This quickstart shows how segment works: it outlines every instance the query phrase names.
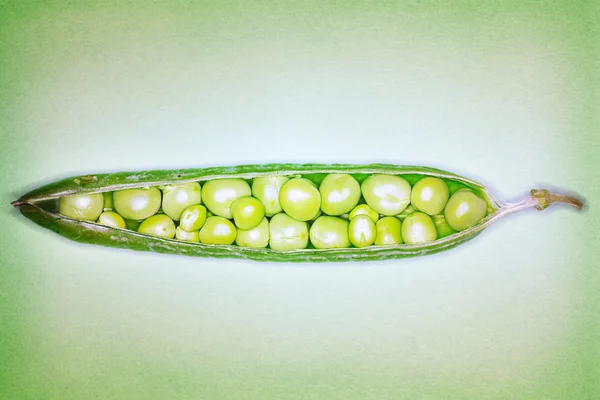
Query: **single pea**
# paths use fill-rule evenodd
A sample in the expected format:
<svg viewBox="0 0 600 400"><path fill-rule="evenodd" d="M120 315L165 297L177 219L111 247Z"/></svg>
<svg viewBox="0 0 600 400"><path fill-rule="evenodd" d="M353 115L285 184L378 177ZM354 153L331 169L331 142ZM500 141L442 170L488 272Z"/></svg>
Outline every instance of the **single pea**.
<svg viewBox="0 0 600 400"><path fill-rule="evenodd" d="M182 213L188 206L201 204L201 188L199 182L192 182L188 183L167 185L163 190L162 206L163 212L174 220L179 221Z"/></svg>
<svg viewBox="0 0 600 400"><path fill-rule="evenodd" d="M95 222L103 211L103 195L100 193L91 193L93 194L70 195L59 197L58 212L67 217L74 219Z"/></svg>
<svg viewBox="0 0 600 400"><path fill-rule="evenodd" d="M188 232L192 232L197 231L202 228L207 218L207 210L205 206L199 205L191 205L184 209L181 215L180 221L180 225L181 229Z"/></svg>
<svg viewBox="0 0 600 400"><path fill-rule="evenodd" d="M257 199L250 196L242 197L234 201L231 206L231 213L236 226L240 229L248 230L257 227L258 225L263 219L265 215L265 209L262 203Z"/></svg>
<svg viewBox="0 0 600 400"><path fill-rule="evenodd" d="M255 227L248 230L238 229L236 237L235 242L238 246L244 247L257 248L264 248L268 246L270 237L269 234L269 223L267 218L263 218L259 224Z"/></svg>
<svg viewBox="0 0 600 400"><path fill-rule="evenodd" d="M437 233L435 225L431 217L424 213L420 212L416 212L406 217L401 227L401 234L403 239L406 244L420 244L435 241L437 237Z"/></svg>
<svg viewBox="0 0 600 400"><path fill-rule="evenodd" d="M377 235L374 244L377 245L394 245L403 243L401 233L401 222L398 218L394 217L384 217L376 222Z"/></svg>
<svg viewBox="0 0 600 400"><path fill-rule="evenodd" d="M228 219L232 219L231 208L231 204L240 197L251 196L251 191L250 187L246 181L242 179L232 178L226 178L224 179L213 179L205 183L202 189L202 196L204 204L214 215L224 217Z"/></svg>
<svg viewBox="0 0 600 400"><path fill-rule="evenodd" d="M234 241L236 237L236 228L230 220L220 216L214 216L208 218L199 233L200 242L205 244L222 245L231 245Z"/></svg>
<svg viewBox="0 0 600 400"><path fill-rule="evenodd" d="M349 240L354 246L359 248L369 246L373 244L377 235L376 224L366 215L358 215L349 223L348 232Z"/></svg>
<svg viewBox="0 0 600 400"><path fill-rule="evenodd" d="M171 218L164 214L160 214L151 216L143 221L138 228L138 232L141 233L164 238L169 239L173 239L175 235L176 229L174 221Z"/></svg>
<svg viewBox="0 0 600 400"><path fill-rule="evenodd" d="M443 238L451 235L457 232L457 231L451 228L447 222L444 216L444 215L439 214L437 215L432 216L432 218L436 226L436 227L438 234L438 238Z"/></svg>
<svg viewBox="0 0 600 400"><path fill-rule="evenodd" d="M408 215L413 214L413 213L419 211L411 204L409 204L401 213L395 216L397 218L401 221L405 221L404 220Z"/></svg>
<svg viewBox="0 0 600 400"><path fill-rule="evenodd" d="M375 174L364 180L361 187L362 193L367 204L374 210L380 214L387 216L392 216L401 213L407 207L410 202L410 198L411 188L409 183L402 177L393 175Z"/></svg>
<svg viewBox="0 0 600 400"><path fill-rule="evenodd" d="M350 212L358 203L361 195L360 185L355 178L348 174L328 174L319 186L319 190L321 198L321 208L324 213L329 215L336 216Z"/></svg>
<svg viewBox="0 0 600 400"><path fill-rule="evenodd" d="M157 213L161 206L161 191L155 187L151 187L149 188L140 188L120 190L113 193L114 210L125 219L139 220L143 220Z"/></svg>
<svg viewBox="0 0 600 400"><path fill-rule="evenodd" d="M176 239L184 241L193 242L198 242L200 241L199 236L199 231L192 231L190 232L183 230L181 226L178 226L176 230L175 235Z"/></svg>
<svg viewBox="0 0 600 400"><path fill-rule="evenodd" d="M471 191L467 189L460 189L453 194L448 201L444 211L445 218L449 226L456 231L462 231L474 225L485 217L487 209L487 203Z"/></svg>
<svg viewBox="0 0 600 400"><path fill-rule="evenodd" d="M308 227L308 223L296 220L284 213L279 213L272 217L269 224L269 233L270 237L269 242L271 249L279 251L288 251L296 249L303 249L307 247L309 238Z"/></svg>
<svg viewBox="0 0 600 400"><path fill-rule="evenodd" d="M320 210L321 198L319 191L314 183L304 178L294 178L285 183L280 190L280 202L284 212L293 218L299 221L308 221L315 217Z"/></svg>
<svg viewBox="0 0 600 400"><path fill-rule="evenodd" d="M120 215L113 211L105 211L98 217L97 223L102 225L119 228L126 229L126 223L124 219Z"/></svg>
<svg viewBox="0 0 600 400"><path fill-rule="evenodd" d="M253 180L252 185L252 196L256 198L262 202L265 208L265 215L270 217L283 211L279 200L280 188L290 179L282 176L269 176L267 177L258 177Z"/></svg>
<svg viewBox="0 0 600 400"><path fill-rule="evenodd" d="M361 204L354 207L354 209L350 212L349 216L349 220L352 221L356 216L363 215L367 215L373 222L377 222L379 218L379 214L366 204Z"/></svg>
<svg viewBox="0 0 600 400"><path fill-rule="evenodd" d="M445 181L436 177L425 177L416 182L411 191L411 204L420 211L430 215L435 215L442 212L449 198L449 188Z"/></svg>
<svg viewBox="0 0 600 400"><path fill-rule="evenodd" d="M139 221L135 220L125 219L126 228L130 230L137 231L142 221Z"/></svg>
<svg viewBox="0 0 600 400"><path fill-rule="evenodd" d="M349 222L339 217L325 216L321 216L311 226L309 234L311 243L318 249L343 248L348 248L351 244L349 239L348 230Z"/></svg>
<svg viewBox="0 0 600 400"><path fill-rule="evenodd" d="M106 211L112 211L114 207L113 202L113 192L103 192L104 206L103 210Z"/></svg>

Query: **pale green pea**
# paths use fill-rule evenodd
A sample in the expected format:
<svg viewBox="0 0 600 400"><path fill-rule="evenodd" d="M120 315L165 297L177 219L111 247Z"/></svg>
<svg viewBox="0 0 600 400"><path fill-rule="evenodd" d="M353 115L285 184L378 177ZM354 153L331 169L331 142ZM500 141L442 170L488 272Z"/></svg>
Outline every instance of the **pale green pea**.
<svg viewBox="0 0 600 400"><path fill-rule="evenodd" d="M130 230L137 231L142 221L139 221L135 220L125 219L126 228Z"/></svg>
<svg viewBox="0 0 600 400"><path fill-rule="evenodd" d="M264 205L257 199L250 196L242 197L234 201L231 205L231 213L236 226L240 229L248 230L256 227L263 220L265 213Z"/></svg>
<svg viewBox="0 0 600 400"><path fill-rule="evenodd" d="M107 226L125 229L126 227L126 223L124 219L120 215L113 211L105 211L98 217L97 223L102 225Z"/></svg>
<svg viewBox="0 0 600 400"><path fill-rule="evenodd" d="M369 246L373 244L377 235L376 224L366 215L359 215L352 219L349 224L348 232L349 240L354 246L359 248Z"/></svg>
<svg viewBox="0 0 600 400"><path fill-rule="evenodd" d="M375 174L364 180L361 186L362 193L366 202L370 207L381 215L392 216L401 213L407 207L410 202L410 198L411 188L409 183L402 177L393 175Z"/></svg>
<svg viewBox="0 0 600 400"><path fill-rule="evenodd" d="M69 195L60 197L58 204L58 212L65 216L73 219L90 221L91 222L95 222L103 211L103 195L100 193L93 193L91 194Z"/></svg>
<svg viewBox="0 0 600 400"><path fill-rule="evenodd" d="M231 245L235 240L237 231L233 223L229 220L220 216L214 216L208 218L199 233L200 242L205 244L220 245Z"/></svg>
<svg viewBox="0 0 600 400"><path fill-rule="evenodd" d="M303 249L307 247L309 239L308 227L308 223L306 222L296 220L284 213L279 213L272 217L269 224L269 233L270 237L269 242L270 248L277 251L288 251L298 249Z"/></svg>
<svg viewBox="0 0 600 400"><path fill-rule="evenodd" d="M199 231L195 231L189 232L182 229L181 226L178 226L175 235L176 239L184 241L193 242L198 242L200 241L199 236Z"/></svg>
<svg viewBox="0 0 600 400"><path fill-rule="evenodd" d="M201 229L205 222L208 217L207 208L201 205L192 205L183 210L181 215L180 224L181 229L190 232L199 231L197 230Z"/></svg>
<svg viewBox="0 0 600 400"><path fill-rule="evenodd" d="M374 244L383 246L388 245L394 245L403 243L401 233L401 222L398 218L394 217L384 217L376 222L377 235Z"/></svg>
<svg viewBox="0 0 600 400"><path fill-rule="evenodd" d="M451 228L447 222L444 216L444 215L439 214L437 215L432 216L432 218L436 226L436 227L438 234L438 238L443 238L451 235L457 232L457 231Z"/></svg>
<svg viewBox="0 0 600 400"><path fill-rule="evenodd" d="M284 212L293 218L299 221L308 221L314 218L320 210L321 198L319 191L311 181L303 178L296 178L290 180L283 185L280 191L280 195L279 200Z"/></svg>
<svg viewBox="0 0 600 400"><path fill-rule="evenodd" d="M404 220L408 215L413 214L413 213L419 211L412 205L408 205L405 210L404 210L399 214L394 217L398 218L400 221L404 221Z"/></svg>
<svg viewBox="0 0 600 400"><path fill-rule="evenodd" d="M416 209L429 215L435 215L442 212L449 198L449 188L445 181L436 177L425 177L416 182L411 191L411 203Z"/></svg>
<svg viewBox="0 0 600 400"><path fill-rule="evenodd" d="M435 241L437 237L437 232L435 224L430 216L421 212L416 212L406 217L401 227L401 234L405 244L421 244Z"/></svg>
<svg viewBox="0 0 600 400"><path fill-rule="evenodd" d="M176 229L174 221L171 218L164 214L157 214L159 215L154 215L146 219L142 222L138 228L138 232L141 233L164 238L169 239L173 239L175 235Z"/></svg>
<svg viewBox="0 0 600 400"><path fill-rule="evenodd" d="M201 188L199 182L189 182L191 183L173 184L168 185L163 188L162 207L163 212L174 220L176 221L180 220L181 214L188 206L201 204Z"/></svg>
<svg viewBox="0 0 600 400"><path fill-rule="evenodd" d="M325 216L321 216L311 226L309 234L311 243L318 249L347 248L351 245L349 238L348 231L349 222L339 217Z"/></svg>
<svg viewBox="0 0 600 400"><path fill-rule="evenodd" d="M104 206L103 210L106 211L112 211L114 207L113 202L113 192L103 192Z"/></svg>
<svg viewBox="0 0 600 400"><path fill-rule="evenodd" d="M360 204L353 208L349 215L349 221L353 220L356 216L363 215L367 215L373 222L377 222L379 218L379 214L366 204Z"/></svg>
<svg viewBox="0 0 600 400"><path fill-rule="evenodd" d="M265 215L270 217L283 211L279 200L280 188L290 179L282 176L269 176L267 177L258 177L253 180L252 185L252 196L256 198L262 202L265 208Z"/></svg>
<svg viewBox="0 0 600 400"><path fill-rule="evenodd" d="M460 189L453 194L448 201L445 208L444 213L445 218L449 226L456 231L462 231L474 225L485 217L487 209L487 203L471 191L467 189Z"/></svg>
<svg viewBox="0 0 600 400"><path fill-rule="evenodd" d="M321 198L321 209L326 215L338 216L349 212L357 205L361 195L360 185L355 178L348 174L328 174L319 186L319 190Z"/></svg>
<svg viewBox="0 0 600 400"><path fill-rule="evenodd" d="M270 237L269 232L269 223L267 218L263 218L259 224L255 227L249 230L237 229L237 235L235 241L237 245L242 247L259 248L264 248L268 246Z"/></svg>
<svg viewBox="0 0 600 400"><path fill-rule="evenodd" d="M226 178L224 179L214 179L206 182L202 189L202 197L204 205L216 216L220 216L228 219L232 219L231 210L231 204L240 197L251 196L251 191L250 187L246 181L242 179L232 178Z"/></svg>
<svg viewBox="0 0 600 400"><path fill-rule="evenodd" d="M140 188L120 190L113 193L113 198L114 208L116 212L126 219L139 220L143 220L157 213L161 206L161 191L155 187L148 188Z"/></svg>

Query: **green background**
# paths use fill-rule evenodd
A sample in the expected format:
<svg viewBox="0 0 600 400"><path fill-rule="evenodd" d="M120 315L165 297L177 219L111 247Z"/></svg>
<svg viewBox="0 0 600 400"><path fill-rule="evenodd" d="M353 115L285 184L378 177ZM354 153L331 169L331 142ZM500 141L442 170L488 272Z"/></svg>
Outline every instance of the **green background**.
<svg viewBox="0 0 600 400"><path fill-rule="evenodd" d="M178 398L229 399L593 399L600 393L598 236L600 84L598 2L557 1L457 2L272 2L108 1L102 2L0 1L1 262L0 273L0 399ZM30 223L8 204L29 189L56 179L82 173L268 162L385 162L440 167L486 183L500 199L517 200L533 187L551 187L580 194L590 206L583 214L564 208L519 213L498 223L471 242L442 254L406 260L340 265L304 264L288 265L190 258L132 252L73 243Z"/></svg>

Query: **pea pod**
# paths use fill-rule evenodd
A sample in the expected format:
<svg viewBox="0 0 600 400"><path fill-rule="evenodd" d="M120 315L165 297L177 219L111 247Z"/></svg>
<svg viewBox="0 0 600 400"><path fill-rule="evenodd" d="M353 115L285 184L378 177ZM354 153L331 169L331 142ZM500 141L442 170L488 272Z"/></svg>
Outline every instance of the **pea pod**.
<svg viewBox="0 0 600 400"><path fill-rule="evenodd" d="M402 258L435 253L455 247L473 238L498 219L521 210L534 207L541 211L553 203L566 203L579 209L583 209L583 203L575 198L551 193L546 190L532 190L529 196L515 203L500 202L484 185L452 173L432 168L383 164L356 165L336 164L264 164L206 168L113 173L72 177L54 182L29 192L13 203L28 219L69 239L86 243L136 250L204 257L249 259L258 261L289 262L367 261ZM451 194L461 189L468 189L484 200L487 205L486 216L474 225L466 229L427 243L324 249L310 248L279 251L268 248L253 248L234 245L212 245L151 236L122 228L106 226L87 221L73 219L57 213L55 205L59 196L101 193L125 189L155 187L163 187L170 184L196 182L204 183L213 179L240 178L248 181L256 177L281 176L292 178L303 177L318 186L328 174L340 174L349 174L359 183L376 174L399 175L412 186L420 179L427 177L442 178L447 185Z"/></svg>

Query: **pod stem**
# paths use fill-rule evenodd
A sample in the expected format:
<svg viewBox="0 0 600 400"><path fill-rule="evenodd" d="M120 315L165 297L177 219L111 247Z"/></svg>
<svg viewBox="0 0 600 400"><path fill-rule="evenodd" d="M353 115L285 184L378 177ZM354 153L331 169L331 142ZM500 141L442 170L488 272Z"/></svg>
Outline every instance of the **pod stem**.
<svg viewBox="0 0 600 400"><path fill-rule="evenodd" d="M538 210L542 210L548 207L554 203L563 203L574 207L578 209L578 210L582 210L584 206L583 202L573 197L554 193L550 192L545 189L540 190L536 189L532 189L530 193L531 198L537 202L535 206Z"/></svg>

